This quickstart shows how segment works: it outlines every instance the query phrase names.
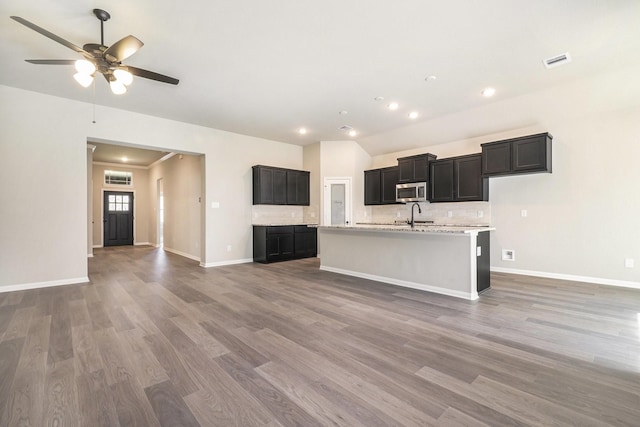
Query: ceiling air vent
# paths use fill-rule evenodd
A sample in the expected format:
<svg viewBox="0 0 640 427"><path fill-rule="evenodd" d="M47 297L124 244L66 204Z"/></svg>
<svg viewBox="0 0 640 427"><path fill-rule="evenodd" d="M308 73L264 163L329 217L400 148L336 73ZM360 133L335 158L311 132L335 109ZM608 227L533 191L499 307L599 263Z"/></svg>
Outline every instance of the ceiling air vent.
<svg viewBox="0 0 640 427"><path fill-rule="evenodd" d="M571 58L569 53L567 52L562 54L549 58L543 60L544 65L548 69L562 65L571 62Z"/></svg>
<svg viewBox="0 0 640 427"><path fill-rule="evenodd" d="M339 130L344 131L349 131L353 129L352 127L347 125L344 125L340 127Z"/></svg>

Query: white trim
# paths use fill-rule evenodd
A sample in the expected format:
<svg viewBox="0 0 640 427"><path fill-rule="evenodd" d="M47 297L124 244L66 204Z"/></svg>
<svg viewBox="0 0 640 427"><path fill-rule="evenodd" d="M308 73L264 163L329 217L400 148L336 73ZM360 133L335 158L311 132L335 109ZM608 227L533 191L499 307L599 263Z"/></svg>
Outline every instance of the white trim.
<svg viewBox="0 0 640 427"><path fill-rule="evenodd" d="M593 277L573 275L565 274L526 270L498 267L491 267L491 272L497 272L538 277L564 280L581 282L611 286L616 286L629 288L640 289L640 282L626 281Z"/></svg>
<svg viewBox="0 0 640 427"><path fill-rule="evenodd" d="M103 245L93 245L94 250L95 249L99 248L103 248Z"/></svg>
<svg viewBox="0 0 640 427"><path fill-rule="evenodd" d="M114 163L104 162L92 161L93 165L106 166L117 167L123 169L138 169L147 170L150 168L147 166L143 166L124 163ZM103 182L104 184L104 180L103 178Z"/></svg>
<svg viewBox="0 0 640 427"><path fill-rule="evenodd" d="M89 253L88 256L88 258L92 258L95 256L91 253Z"/></svg>
<svg viewBox="0 0 640 427"><path fill-rule="evenodd" d="M234 260L224 261L209 263L200 263L200 266L204 268L218 267L223 266L241 264L254 262L253 261L252 257L248 259L240 259Z"/></svg>
<svg viewBox="0 0 640 427"><path fill-rule="evenodd" d="M195 261L200 261L200 258L196 256L183 252L173 249L169 248L166 246L164 246L163 249L168 252L181 256L182 256Z"/></svg>
<svg viewBox="0 0 640 427"><path fill-rule="evenodd" d="M134 246L140 246L144 245L155 246L152 243L148 242L134 242Z"/></svg>
<svg viewBox="0 0 640 427"><path fill-rule="evenodd" d="M327 271L350 276L381 282L398 286L416 289L429 292L470 300L477 300L479 297L476 291L470 293L452 290L444 288L406 281L397 279L358 272L354 271L331 267L324 266L320 265L320 270Z"/></svg>
<svg viewBox="0 0 640 427"><path fill-rule="evenodd" d="M78 284L85 283L89 283L90 281L88 277L80 277L78 278L74 278L58 280L42 282L27 283L23 284L14 285L0 286L0 293L18 291L28 290L59 286Z"/></svg>
<svg viewBox="0 0 640 427"><path fill-rule="evenodd" d="M147 169L151 169L154 167L178 154L177 152L169 152L169 153L161 158L150 164L147 168Z"/></svg>

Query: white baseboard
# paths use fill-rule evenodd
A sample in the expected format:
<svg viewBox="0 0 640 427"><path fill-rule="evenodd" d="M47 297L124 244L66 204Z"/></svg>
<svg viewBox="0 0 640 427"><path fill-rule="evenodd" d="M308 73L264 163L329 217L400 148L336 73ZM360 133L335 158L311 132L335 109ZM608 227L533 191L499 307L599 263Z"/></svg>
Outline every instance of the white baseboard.
<svg viewBox="0 0 640 427"><path fill-rule="evenodd" d="M223 266L240 264L253 262L252 258L248 259L240 259L234 260L224 261L209 263L200 263L200 267L207 268Z"/></svg>
<svg viewBox="0 0 640 427"><path fill-rule="evenodd" d="M93 258L94 257L93 253L89 253L88 256L88 258Z"/></svg>
<svg viewBox="0 0 640 427"><path fill-rule="evenodd" d="M140 246L144 245L151 246L155 246L149 242L136 242L135 241L134 246Z"/></svg>
<svg viewBox="0 0 640 427"><path fill-rule="evenodd" d="M99 248L103 248L103 245L93 245L92 247L95 249Z"/></svg>
<svg viewBox="0 0 640 427"><path fill-rule="evenodd" d="M170 248L164 245L163 249L168 252L196 261L200 262L200 257L195 256L187 253Z"/></svg>
<svg viewBox="0 0 640 427"><path fill-rule="evenodd" d="M439 287L433 286L386 277L374 275L331 267L324 266L320 265L320 270L327 271L350 276L381 282L398 286L421 290L449 296L451 296L468 300L477 300L479 297L477 293L473 294L460 291L451 290Z"/></svg>
<svg viewBox="0 0 640 427"><path fill-rule="evenodd" d="M23 284L13 285L0 286L0 293L27 290L51 287L68 285L85 283L89 283L89 277L80 277L78 278L74 278L51 281L28 283Z"/></svg>
<svg viewBox="0 0 640 427"><path fill-rule="evenodd" d="M612 286L640 289L640 282L626 281L593 277L554 273L537 271L516 269L499 267L491 267L491 272L497 272L538 277L565 280Z"/></svg>

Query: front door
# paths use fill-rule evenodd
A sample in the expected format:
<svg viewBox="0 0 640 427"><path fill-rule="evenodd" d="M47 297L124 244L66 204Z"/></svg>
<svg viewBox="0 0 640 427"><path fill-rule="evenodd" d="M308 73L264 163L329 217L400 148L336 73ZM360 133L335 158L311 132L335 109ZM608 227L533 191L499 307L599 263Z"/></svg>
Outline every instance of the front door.
<svg viewBox="0 0 640 427"><path fill-rule="evenodd" d="M133 245L133 192L126 192L104 191L104 211L103 215L104 231L103 246Z"/></svg>

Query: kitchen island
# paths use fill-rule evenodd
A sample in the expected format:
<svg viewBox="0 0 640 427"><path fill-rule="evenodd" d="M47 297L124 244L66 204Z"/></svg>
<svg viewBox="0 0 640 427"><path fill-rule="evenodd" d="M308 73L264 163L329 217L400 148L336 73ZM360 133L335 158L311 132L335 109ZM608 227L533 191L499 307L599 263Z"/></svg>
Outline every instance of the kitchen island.
<svg viewBox="0 0 640 427"><path fill-rule="evenodd" d="M418 225L414 226L390 224L358 224L351 226L319 226L320 269L343 274L426 291L472 300L479 299L479 293L490 288L489 241L489 232L495 229L487 226L443 225Z"/></svg>

